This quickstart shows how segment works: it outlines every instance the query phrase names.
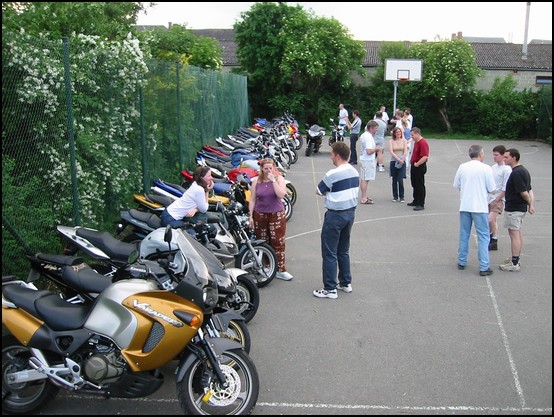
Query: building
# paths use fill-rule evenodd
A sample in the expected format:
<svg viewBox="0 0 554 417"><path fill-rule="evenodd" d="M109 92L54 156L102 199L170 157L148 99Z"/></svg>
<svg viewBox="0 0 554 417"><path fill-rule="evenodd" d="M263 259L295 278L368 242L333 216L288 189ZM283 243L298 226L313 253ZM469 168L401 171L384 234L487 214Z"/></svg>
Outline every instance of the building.
<svg viewBox="0 0 554 417"><path fill-rule="evenodd" d="M458 32L452 36L462 38L471 44L475 52L477 66L484 71L484 75L478 79L476 88L482 90L490 90L495 78L503 78L510 73L517 82L516 90L531 89L538 89L545 85L552 85L552 41L538 40L533 40L527 45L507 43L503 38L488 38L462 37L462 33ZM236 56L236 48L233 29L204 29L200 30L192 30L194 35L211 37L218 40L223 49L223 70L228 71L239 66ZM362 65L370 74L381 64L378 53L383 41L364 41L364 46L367 52ZM423 62L423 74L426 66Z"/></svg>

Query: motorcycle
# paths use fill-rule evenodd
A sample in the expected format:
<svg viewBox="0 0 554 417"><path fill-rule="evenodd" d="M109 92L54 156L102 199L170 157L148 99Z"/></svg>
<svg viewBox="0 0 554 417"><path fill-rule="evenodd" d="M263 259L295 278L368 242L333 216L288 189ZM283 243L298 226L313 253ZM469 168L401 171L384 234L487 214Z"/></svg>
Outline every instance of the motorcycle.
<svg viewBox="0 0 554 417"><path fill-rule="evenodd" d="M306 146L305 155L309 157L313 153L318 153L322 143L322 140L325 135L325 128L320 126L316 124L310 126L306 124L307 129L306 140Z"/></svg>
<svg viewBox="0 0 554 417"><path fill-rule="evenodd" d="M344 141L345 131L345 127L342 125L335 125L335 121L331 118L330 120L331 124L331 130L332 128L331 134L329 138L329 146L330 146L334 143L339 141L340 142Z"/></svg>
<svg viewBox="0 0 554 417"><path fill-rule="evenodd" d="M91 265L94 270L103 274L111 279L116 275L117 271L128 264L128 259L134 250L138 249L138 259L153 260L161 258L178 249L174 243L169 250L164 243L164 228L160 225L145 236L143 240L137 243L129 243L120 241L107 232L102 232L92 229L80 227L71 227L58 225L57 230L67 243L64 249L65 255L75 255L78 251L82 251L98 262ZM259 292L256 283L251 279L246 271L235 268L224 268L225 274L218 274L218 283L223 282L219 288L220 302L221 306L237 313L248 323L256 315L260 301ZM220 264L212 252L207 251L205 259L212 259L211 264L218 270ZM31 263L40 270L41 263L31 259ZM135 215L148 215L150 214L136 211ZM102 284L98 284L102 288Z"/></svg>
<svg viewBox="0 0 554 417"><path fill-rule="evenodd" d="M140 261L129 268L134 277L118 280L101 292L93 304L72 304L50 291L40 290L33 284L10 277L2 277L2 322L8 332L2 336L2 412L28 414L52 400L60 389L91 392L117 398L141 398L152 394L160 388L164 381L161 369L175 359L179 361L175 372L177 396L184 414L211 415L250 414L256 405L259 393L259 378L255 364L238 342L211 335L206 321L218 302L218 291L214 275L186 231L167 229L166 242L175 242L179 248L172 260L158 263L157 267L133 268L147 261Z"/></svg>

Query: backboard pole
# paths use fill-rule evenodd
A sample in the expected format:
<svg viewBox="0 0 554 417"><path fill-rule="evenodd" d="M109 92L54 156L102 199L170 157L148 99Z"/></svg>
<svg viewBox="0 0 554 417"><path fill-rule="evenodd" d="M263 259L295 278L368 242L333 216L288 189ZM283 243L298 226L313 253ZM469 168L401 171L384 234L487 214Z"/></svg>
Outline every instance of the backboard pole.
<svg viewBox="0 0 554 417"><path fill-rule="evenodd" d="M393 111L395 115L396 113L396 106L397 96L398 80L395 80L393 81L394 85L394 92Z"/></svg>

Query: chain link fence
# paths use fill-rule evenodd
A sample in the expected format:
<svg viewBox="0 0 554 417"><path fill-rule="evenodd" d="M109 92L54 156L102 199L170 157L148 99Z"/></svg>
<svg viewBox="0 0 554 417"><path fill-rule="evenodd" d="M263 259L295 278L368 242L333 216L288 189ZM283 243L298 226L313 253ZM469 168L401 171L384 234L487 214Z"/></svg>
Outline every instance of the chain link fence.
<svg viewBox="0 0 554 417"><path fill-rule="evenodd" d="M80 225L109 231L113 231L119 208L133 206L133 194L148 190L153 179L162 178L170 182L180 182L180 170L195 167L196 152L203 144L214 143L215 138L233 132L250 122L246 77L228 73L207 70L159 61L145 61L136 41L106 42L90 37L82 36L56 41L3 31L2 112L2 274L24 278L30 268L24 254L39 252L58 254L62 251L61 241L55 230L56 225Z"/></svg>

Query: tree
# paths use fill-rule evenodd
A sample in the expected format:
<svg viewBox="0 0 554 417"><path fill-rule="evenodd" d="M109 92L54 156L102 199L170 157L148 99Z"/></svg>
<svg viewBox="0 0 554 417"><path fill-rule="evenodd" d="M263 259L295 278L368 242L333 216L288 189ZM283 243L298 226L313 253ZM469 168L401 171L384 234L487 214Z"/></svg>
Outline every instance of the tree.
<svg viewBox="0 0 554 417"><path fill-rule="evenodd" d="M451 125L448 116L448 105L449 99L459 97L465 92L472 90L480 73L479 69L476 63L474 50L468 42L459 39L437 41L432 42L416 43L411 47L412 57L423 60L423 77L418 89L424 98L434 100L437 104L437 108L443 122L446 127L447 131L451 131Z"/></svg>
<svg viewBox="0 0 554 417"><path fill-rule="evenodd" d="M351 82L351 71L361 71L361 64L365 51L361 42L354 41L345 28L335 19L317 18L311 11L307 12L300 6L288 6L284 3L264 3L255 3L249 11L241 14L241 20L235 24L235 37L237 45L237 56L243 70L248 74L251 103L255 112L280 112L290 110L296 113L304 112L304 116L312 113L319 114L326 111L327 103L331 100L337 103L341 100L340 96L347 90Z"/></svg>
<svg viewBox="0 0 554 417"><path fill-rule="evenodd" d="M222 49L217 40L207 37L196 36L184 26L174 24L167 30L164 28L158 28L139 34L139 38L143 40L149 49L153 58L174 62L179 62L184 65L190 65L206 69L221 69L223 62L221 58L222 53Z"/></svg>
<svg viewBox="0 0 554 417"><path fill-rule="evenodd" d="M47 33L53 38L60 38L64 36L69 36L73 33L97 36L110 40L121 40L127 38L129 33L135 33L135 25L139 12L144 9L143 3L139 2L3 2L2 7L2 24L4 28L14 31L18 31L23 28L26 32L32 34Z"/></svg>

